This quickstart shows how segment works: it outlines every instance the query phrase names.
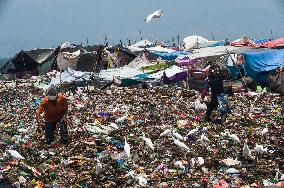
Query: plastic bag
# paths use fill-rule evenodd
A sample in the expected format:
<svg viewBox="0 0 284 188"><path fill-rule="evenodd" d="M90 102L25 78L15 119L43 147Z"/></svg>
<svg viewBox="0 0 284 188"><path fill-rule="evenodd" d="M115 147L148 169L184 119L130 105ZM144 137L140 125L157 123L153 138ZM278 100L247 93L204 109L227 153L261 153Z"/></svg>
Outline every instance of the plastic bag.
<svg viewBox="0 0 284 188"><path fill-rule="evenodd" d="M228 99L228 95L222 94L220 94L216 97L218 97L219 107L220 113L223 114L229 113L231 112L230 105Z"/></svg>

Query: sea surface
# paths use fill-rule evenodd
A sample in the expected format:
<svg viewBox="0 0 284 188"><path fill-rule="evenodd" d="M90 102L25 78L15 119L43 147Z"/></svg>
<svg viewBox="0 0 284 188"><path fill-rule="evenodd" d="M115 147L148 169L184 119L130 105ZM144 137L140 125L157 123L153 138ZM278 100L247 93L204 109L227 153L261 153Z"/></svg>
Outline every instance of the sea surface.
<svg viewBox="0 0 284 188"><path fill-rule="evenodd" d="M9 60L9 58L0 58L0 68L2 68Z"/></svg>

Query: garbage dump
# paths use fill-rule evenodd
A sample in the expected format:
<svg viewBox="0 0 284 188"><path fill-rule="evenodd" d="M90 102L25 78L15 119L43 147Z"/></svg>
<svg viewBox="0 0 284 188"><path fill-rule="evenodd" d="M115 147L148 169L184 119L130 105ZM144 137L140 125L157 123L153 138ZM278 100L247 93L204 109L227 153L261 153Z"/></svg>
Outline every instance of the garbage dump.
<svg viewBox="0 0 284 188"><path fill-rule="evenodd" d="M0 180L0 185L9 184L20 187L47 187L51 188L72 187L168 187L252 187L284 186L284 133L283 98L276 94L251 92L245 93L239 93L229 96L231 112L222 124L217 120L221 117L216 110L212 113L212 121L206 123L203 119L206 108L198 92L177 87L161 86L147 89L131 88L120 88L113 86L105 90L91 89L87 91L79 89L74 93L67 94L69 106L67 121L69 129L69 145L61 145L57 139L61 138L57 134L55 142L50 145L45 145L43 135L37 134L37 125L35 119L35 112L45 93L29 84L4 84L0 86Z"/></svg>

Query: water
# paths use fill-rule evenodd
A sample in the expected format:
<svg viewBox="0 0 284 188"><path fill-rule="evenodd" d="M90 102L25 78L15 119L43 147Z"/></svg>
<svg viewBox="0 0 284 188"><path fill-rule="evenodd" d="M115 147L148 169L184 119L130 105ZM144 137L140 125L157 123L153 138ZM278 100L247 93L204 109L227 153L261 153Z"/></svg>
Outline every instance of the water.
<svg viewBox="0 0 284 188"><path fill-rule="evenodd" d="M0 58L0 68L2 68L7 62L8 60L9 62L9 58Z"/></svg>

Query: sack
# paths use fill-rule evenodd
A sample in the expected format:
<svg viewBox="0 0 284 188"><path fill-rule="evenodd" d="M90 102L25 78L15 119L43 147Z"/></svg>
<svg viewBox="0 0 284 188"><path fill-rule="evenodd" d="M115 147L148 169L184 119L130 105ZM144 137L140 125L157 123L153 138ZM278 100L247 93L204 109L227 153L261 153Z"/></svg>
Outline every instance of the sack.
<svg viewBox="0 0 284 188"><path fill-rule="evenodd" d="M229 102L228 97L228 96L224 94L220 94L217 96L219 104L219 109L221 114L230 113L231 111Z"/></svg>

